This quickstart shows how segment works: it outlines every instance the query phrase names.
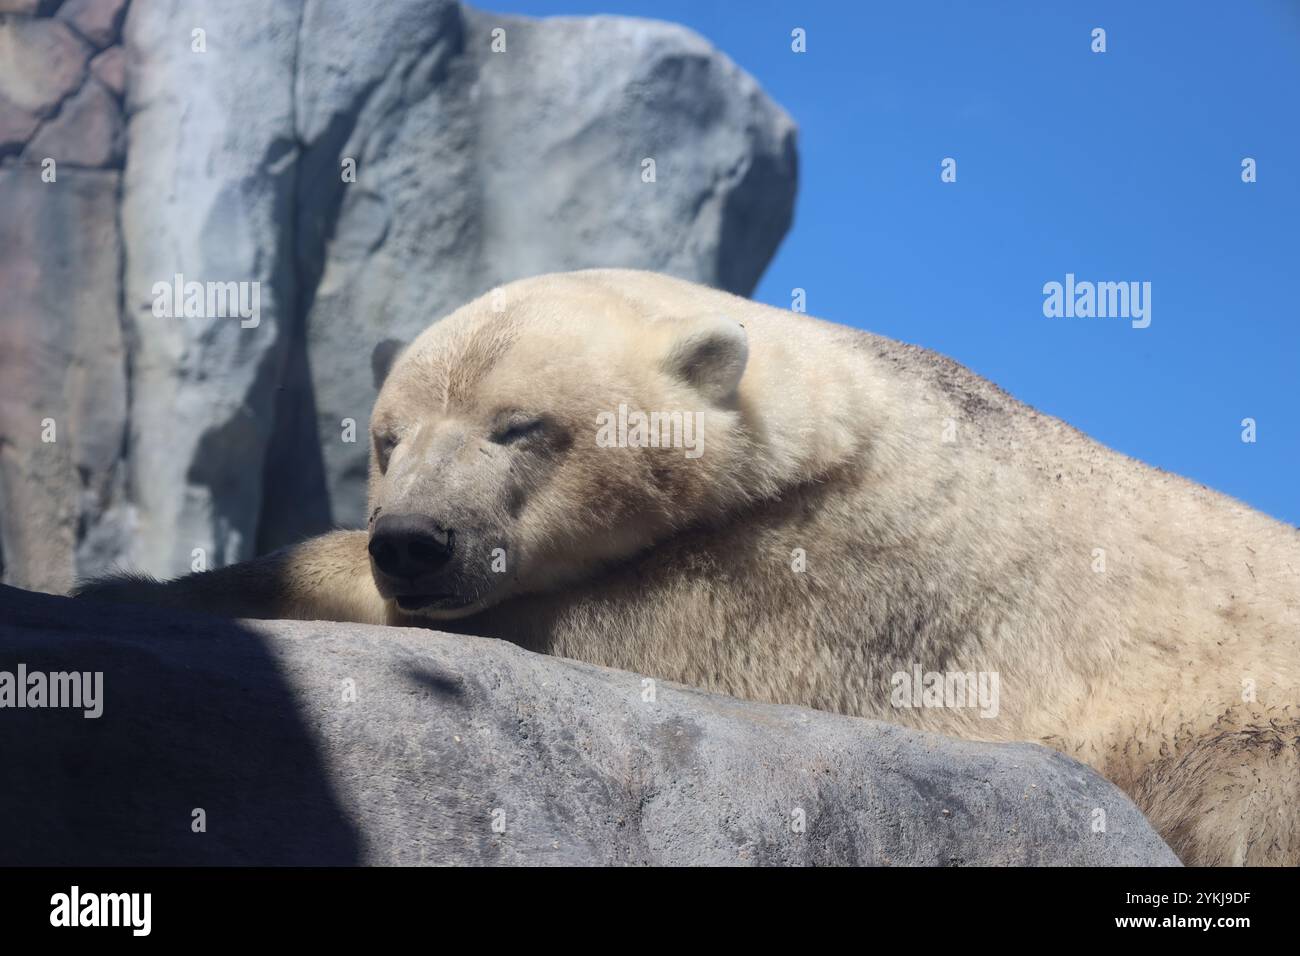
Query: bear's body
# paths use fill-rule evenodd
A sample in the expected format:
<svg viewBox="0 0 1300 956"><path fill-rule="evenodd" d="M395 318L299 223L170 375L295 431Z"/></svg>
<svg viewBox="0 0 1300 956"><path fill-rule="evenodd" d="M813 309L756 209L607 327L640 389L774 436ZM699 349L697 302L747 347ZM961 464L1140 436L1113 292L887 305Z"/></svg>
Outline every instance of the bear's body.
<svg viewBox="0 0 1300 956"><path fill-rule="evenodd" d="M1300 863L1300 532L1218 494L1110 451L933 353L646 272L600 270L523 280L436 323L399 358L375 405L370 532L338 532L243 565L162 584L125 578L90 586L90 596L159 602L246 616L290 616L425 625L514 641L533 649L757 700L799 704L976 739L1041 741L1093 765L1131 795L1186 863ZM622 404L643 410L699 410L703 424L702 454L692 460L679 448L607 448L597 442L597 414ZM917 671L996 676L996 717L987 706L901 707L898 688ZM448 529L446 566L432 572L400 566L379 529L397 513L421 513ZM402 581L438 580L437 596L402 594ZM393 597L436 603L405 613Z"/></svg>

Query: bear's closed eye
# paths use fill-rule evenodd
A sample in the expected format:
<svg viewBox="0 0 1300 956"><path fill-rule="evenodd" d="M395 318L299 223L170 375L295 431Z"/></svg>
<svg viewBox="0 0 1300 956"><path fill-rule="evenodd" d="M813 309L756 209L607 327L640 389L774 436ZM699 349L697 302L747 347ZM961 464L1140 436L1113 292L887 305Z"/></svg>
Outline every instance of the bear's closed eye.
<svg viewBox="0 0 1300 956"><path fill-rule="evenodd" d="M391 454L399 441L397 435L387 434L376 434L373 439L377 463L381 474L386 472Z"/></svg>
<svg viewBox="0 0 1300 956"><path fill-rule="evenodd" d="M491 441L498 444L511 444L540 433L544 427L544 421L540 418L511 418L494 428L490 436Z"/></svg>

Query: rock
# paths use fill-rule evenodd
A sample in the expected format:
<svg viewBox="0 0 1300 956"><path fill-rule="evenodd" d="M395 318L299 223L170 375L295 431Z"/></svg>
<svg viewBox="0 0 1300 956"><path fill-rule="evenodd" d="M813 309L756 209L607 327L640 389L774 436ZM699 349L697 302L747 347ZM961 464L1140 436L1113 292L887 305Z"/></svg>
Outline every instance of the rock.
<svg viewBox="0 0 1300 956"><path fill-rule="evenodd" d="M6 709L0 715L6 786L0 789L0 865L463 864L1178 865L1173 855L1121 791L1081 764L1034 744L974 744L811 710L749 703L659 682L648 701L647 682L635 675L536 655L502 642L425 631L310 622L237 622L128 606L103 606L0 588L0 667L6 670L102 672L102 716L86 720L81 710Z"/></svg>
<svg viewBox="0 0 1300 956"><path fill-rule="evenodd" d="M0 96L0 159L20 152L40 124L39 118L17 106Z"/></svg>
<svg viewBox="0 0 1300 956"><path fill-rule="evenodd" d="M121 46L112 46L97 55L90 63L90 69L93 75L116 97L120 99L125 93L125 56Z"/></svg>
<svg viewBox="0 0 1300 956"><path fill-rule="evenodd" d="M115 45L126 0L70 0L63 4L10 4L10 11L0 2L0 159L19 154L27 147L30 154L83 166L114 167L121 166L122 128L120 104L104 96L106 91L119 99L125 82L121 49ZM90 68L100 79L100 84L90 79L86 70ZM89 61L94 49L109 48ZM47 19L57 11L60 20ZM4 17L9 11L24 15Z"/></svg>
<svg viewBox="0 0 1300 956"><path fill-rule="evenodd" d="M88 78L81 88L66 101L57 116L45 123L24 149L23 160L38 165L46 156L55 159L57 163L94 168L121 167L123 154L123 125L120 105L107 88L96 79Z"/></svg>
<svg viewBox="0 0 1300 956"><path fill-rule="evenodd" d="M124 261L109 285L94 290L77 277L97 322L115 318L127 344L116 379L131 375L123 462L43 488L74 535L46 533L45 519L11 511L4 535L31 542L53 563L43 571L27 558L2 558L6 582L49 588L101 560L163 576L230 563L340 523L362 525L373 355L483 292L529 273L598 265L652 268L748 294L789 224L795 185L794 126L747 75L692 32L667 24L610 17L537 21L473 11L449 0L401 0L380 4L232 1L207 7L199 25L185 4L130 4L118 40L121 0L68 0L35 8L40 17L0 16L0 160L30 171L47 155L66 167L122 167L117 239L105 249ZM260 297L255 328L228 313L179 318L154 312L179 274L186 283L243 282ZM0 269L33 268L32 250L0 246ZM130 500L73 493L73 487L129 488ZM190 49L196 24L205 30L206 52ZM654 182L642 182L646 159L655 160ZM504 30L505 51L492 52L495 30ZM348 160L356 161L355 181L343 182Z"/></svg>
<svg viewBox="0 0 1300 956"><path fill-rule="evenodd" d="M39 167L0 167L0 194L6 201L0 220L0 422L0 558L6 577L46 590L65 591L79 575L104 573L127 546L121 523L130 519L122 509L122 450L126 420L125 354L119 313L121 249L115 222L119 176L116 172L62 169L53 183L42 182Z"/></svg>
<svg viewBox="0 0 1300 956"><path fill-rule="evenodd" d="M53 15L61 0L0 0L0 14L17 14L25 16L48 16Z"/></svg>
<svg viewBox="0 0 1300 956"><path fill-rule="evenodd" d="M86 70L91 48L60 20L0 16L0 159L0 194L6 198L0 221L0 440L0 571L5 579L48 590L65 590L80 576L103 574L119 561L130 561L134 513L125 498L124 446L128 372L121 313L123 248L117 222L120 175L111 169L121 166L123 126L120 102ZM49 18L59 5L44 2L18 12Z"/></svg>
<svg viewBox="0 0 1300 956"><path fill-rule="evenodd" d="M78 88L85 74L92 49L81 40L63 23L54 19L35 19L11 16L0 18L0 96L18 108L38 117L45 117L54 113L62 100Z"/></svg>
<svg viewBox="0 0 1300 956"><path fill-rule="evenodd" d="M58 11L58 17L66 22L99 50L117 41L126 5L126 0L64 0Z"/></svg>
<svg viewBox="0 0 1300 956"><path fill-rule="evenodd" d="M134 73L128 92L128 141L121 214L126 257L125 309L134 347L129 458L131 484L140 513L137 566L163 576L243 559L252 553L261 497L263 462L272 427L275 389L281 377L286 336L298 293L292 244L297 153L292 100L298 5L244 0L209 6L202 16L208 52L191 52L194 12L184 5L133 4L123 30ZM179 274L182 283L244 282L258 293L259 315L253 326L225 307L194 317L156 314L159 284L167 300Z"/></svg>

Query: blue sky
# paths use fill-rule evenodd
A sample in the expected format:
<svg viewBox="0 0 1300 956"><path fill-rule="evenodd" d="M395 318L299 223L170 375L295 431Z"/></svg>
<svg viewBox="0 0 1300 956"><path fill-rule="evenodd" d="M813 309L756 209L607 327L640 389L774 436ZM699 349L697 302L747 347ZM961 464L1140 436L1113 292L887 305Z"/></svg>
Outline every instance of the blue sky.
<svg viewBox="0 0 1300 956"><path fill-rule="evenodd" d="M819 2L672 0L481 0L484 9L531 15L617 13L676 21L696 29L756 77L799 123L800 182L794 225L755 294L762 301L789 308L792 288L806 288L810 313L944 352L1029 403L1120 451L1217 488L1290 523L1300 524L1300 113L1300 0L1171 2ZM1068 273L1082 280L1151 282L1151 326L1138 330L1122 319L1044 318L1042 286ZM939 181L944 157L957 159L957 182ZM790 32L807 30L807 53L790 52ZM1258 182L1240 181L1244 157L1256 159ZM1106 29L1107 53L1090 51L1094 27ZM1257 442L1243 443L1241 420L1257 421Z"/></svg>

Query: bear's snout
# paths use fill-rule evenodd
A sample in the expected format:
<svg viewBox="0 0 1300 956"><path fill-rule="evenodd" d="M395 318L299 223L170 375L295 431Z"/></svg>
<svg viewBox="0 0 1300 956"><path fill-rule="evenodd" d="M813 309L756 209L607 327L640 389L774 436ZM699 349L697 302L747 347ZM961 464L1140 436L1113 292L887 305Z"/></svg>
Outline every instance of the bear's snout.
<svg viewBox="0 0 1300 956"><path fill-rule="evenodd" d="M414 582L439 572L448 564L455 550L455 532L442 526L426 515L412 514L383 514L374 522L369 541L368 550L377 568L391 578Z"/></svg>

